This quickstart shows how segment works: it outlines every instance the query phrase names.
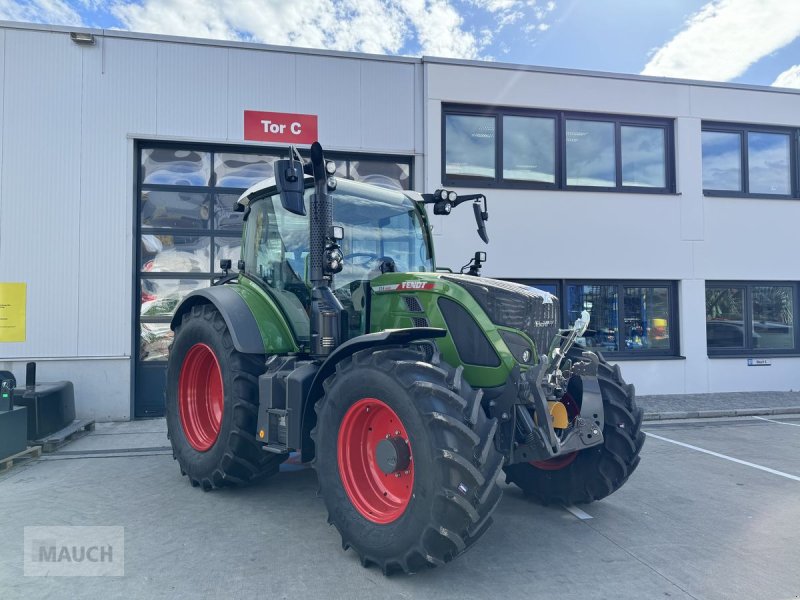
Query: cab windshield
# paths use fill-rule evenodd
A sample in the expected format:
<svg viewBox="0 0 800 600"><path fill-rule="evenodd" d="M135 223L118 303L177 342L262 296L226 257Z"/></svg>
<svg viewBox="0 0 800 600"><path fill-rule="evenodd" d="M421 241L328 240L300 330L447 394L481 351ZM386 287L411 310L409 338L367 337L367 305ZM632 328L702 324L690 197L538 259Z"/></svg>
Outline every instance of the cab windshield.
<svg viewBox="0 0 800 600"><path fill-rule="evenodd" d="M381 274L381 269L392 263L395 272L434 272L433 259L419 211L414 202L400 192L338 179L337 189L331 193L334 224L344 227L344 238L340 243L345 260L343 270L334 277L334 292L349 315L349 336L364 333L364 283ZM308 217L295 215L283 209L278 193L253 202L246 224L243 249L246 272L260 280L270 288L299 339L309 339L310 284L309 229ZM306 214L313 188L305 190Z"/></svg>

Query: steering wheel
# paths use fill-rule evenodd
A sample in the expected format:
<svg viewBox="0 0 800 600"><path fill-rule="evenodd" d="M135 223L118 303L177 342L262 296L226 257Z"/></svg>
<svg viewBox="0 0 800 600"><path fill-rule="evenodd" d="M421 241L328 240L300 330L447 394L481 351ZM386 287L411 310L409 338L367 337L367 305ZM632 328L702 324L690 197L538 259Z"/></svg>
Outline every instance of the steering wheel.
<svg viewBox="0 0 800 600"><path fill-rule="evenodd" d="M381 258L380 256L374 253L364 252L354 252L356 253L351 253L344 256L343 259L345 262L352 258L359 257L365 257L368 259L362 262L358 263L357 262L357 266L365 267L373 260L377 260Z"/></svg>

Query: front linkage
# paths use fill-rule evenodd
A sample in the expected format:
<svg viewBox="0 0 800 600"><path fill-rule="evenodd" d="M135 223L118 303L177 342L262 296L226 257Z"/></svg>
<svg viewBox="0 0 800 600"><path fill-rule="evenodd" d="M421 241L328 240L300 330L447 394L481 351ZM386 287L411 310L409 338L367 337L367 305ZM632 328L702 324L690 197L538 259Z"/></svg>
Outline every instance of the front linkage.
<svg viewBox="0 0 800 600"><path fill-rule="evenodd" d="M589 322L589 314L585 311L570 329L561 330L555 337L547 354L542 356L538 364L522 373L516 365L502 394L486 403L490 416L498 419L500 425L496 441L497 449L506 456L508 464L544 461L602 444L604 440L602 431L604 419L603 402L598 377L599 358L595 353L585 351L576 359L567 358L577 338L585 332Z"/></svg>

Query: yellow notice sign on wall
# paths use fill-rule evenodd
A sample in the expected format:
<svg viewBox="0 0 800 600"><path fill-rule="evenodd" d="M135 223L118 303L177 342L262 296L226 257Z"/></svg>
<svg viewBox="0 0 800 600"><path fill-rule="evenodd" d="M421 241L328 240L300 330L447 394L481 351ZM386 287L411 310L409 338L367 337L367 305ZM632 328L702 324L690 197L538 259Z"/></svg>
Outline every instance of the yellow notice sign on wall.
<svg viewBox="0 0 800 600"><path fill-rule="evenodd" d="M24 342L26 338L26 283L0 283L0 342Z"/></svg>

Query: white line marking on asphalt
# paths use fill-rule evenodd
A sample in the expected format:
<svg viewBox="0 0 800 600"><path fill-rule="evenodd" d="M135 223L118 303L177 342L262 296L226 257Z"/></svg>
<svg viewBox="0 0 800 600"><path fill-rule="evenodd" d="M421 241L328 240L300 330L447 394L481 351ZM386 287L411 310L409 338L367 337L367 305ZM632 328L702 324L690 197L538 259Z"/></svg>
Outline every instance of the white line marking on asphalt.
<svg viewBox="0 0 800 600"><path fill-rule="evenodd" d="M586 520L594 518L582 510L574 506L570 505L571 506L564 506L564 509L571 513L576 517L581 520Z"/></svg>
<svg viewBox="0 0 800 600"><path fill-rule="evenodd" d="M781 421L770 419L765 418L757 416L754 416L755 420L756 419L773 423L786 425L800 427L800 424L796 423L789 423Z"/></svg>
<svg viewBox="0 0 800 600"><path fill-rule="evenodd" d="M753 463L749 462L719 453L681 442L660 436L649 432L645 432L648 436L700 452L747 466L789 479L800 482L800 476L793 475Z"/></svg>

